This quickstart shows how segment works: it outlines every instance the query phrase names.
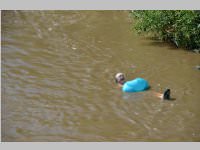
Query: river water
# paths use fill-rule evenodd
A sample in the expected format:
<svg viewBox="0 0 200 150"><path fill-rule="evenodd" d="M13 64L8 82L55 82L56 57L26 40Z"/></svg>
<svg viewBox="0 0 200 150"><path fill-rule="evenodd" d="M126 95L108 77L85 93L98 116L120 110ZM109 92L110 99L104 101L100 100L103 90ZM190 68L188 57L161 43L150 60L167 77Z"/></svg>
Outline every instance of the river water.
<svg viewBox="0 0 200 150"><path fill-rule="evenodd" d="M2 141L200 141L200 100L199 96L200 78L200 72L194 68L200 64L200 55L180 49L161 42L157 42L152 40L137 36L131 29L132 22L127 11L2 11L2 18L2 126ZM148 80L152 88L145 92L129 94L122 93L116 85L114 81L114 75L118 72L125 72L128 81L137 77L142 77ZM171 88L173 101L163 101L153 95L153 91L161 92L167 88Z"/></svg>

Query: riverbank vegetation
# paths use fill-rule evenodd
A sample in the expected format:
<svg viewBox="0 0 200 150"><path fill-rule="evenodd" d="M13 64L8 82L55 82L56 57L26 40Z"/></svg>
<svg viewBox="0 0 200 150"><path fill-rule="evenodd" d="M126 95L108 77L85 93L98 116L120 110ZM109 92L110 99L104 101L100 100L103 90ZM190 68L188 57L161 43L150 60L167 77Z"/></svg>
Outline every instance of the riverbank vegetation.
<svg viewBox="0 0 200 150"><path fill-rule="evenodd" d="M182 47L188 49L200 49L200 13L199 11L179 10L140 10L138 11L131 11L131 14L134 20L134 24L133 26L137 33L141 34L161 40L173 43L178 47Z"/></svg>

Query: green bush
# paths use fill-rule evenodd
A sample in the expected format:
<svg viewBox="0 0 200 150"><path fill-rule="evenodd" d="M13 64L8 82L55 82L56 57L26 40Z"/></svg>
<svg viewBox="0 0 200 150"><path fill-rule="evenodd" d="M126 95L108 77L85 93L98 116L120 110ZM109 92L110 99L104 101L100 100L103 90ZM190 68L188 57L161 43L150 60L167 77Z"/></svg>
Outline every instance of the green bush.
<svg viewBox="0 0 200 150"><path fill-rule="evenodd" d="M149 33L146 35L160 39L165 41L169 41L173 43L178 47L183 47L187 49L199 49L200 47L200 15L199 11L177 10L143 10L141 11L131 11L131 15L133 16L135 22L134 23L134 27L139 34L145 33Z"/></svg>

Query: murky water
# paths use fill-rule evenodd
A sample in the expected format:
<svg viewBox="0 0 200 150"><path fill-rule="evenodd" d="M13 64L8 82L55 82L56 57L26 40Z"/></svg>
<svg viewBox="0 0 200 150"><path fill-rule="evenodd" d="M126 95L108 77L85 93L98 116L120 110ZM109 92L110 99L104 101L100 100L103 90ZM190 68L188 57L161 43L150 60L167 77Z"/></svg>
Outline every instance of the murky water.
<svg viewBox="0 0 200 150"><path fill-rule="evenodd" d="M200 64L200 55L179 49L174 48L166 44L144 39L135 35L130 29L131 25L130 19L127 11L2 11L2 140L5 141L200 141L200 100L199 96L200 78L200 72L194 68ZM126 94L122 93L116 86L114 82L114 75L118 72L123 72L127 75L127 79L132 79L136 77L142 77L148 80L151 86L150 90L142 93ZM162 101L152 95L152 91L162 92L167 87L171 89L174 101Z"/></svg>

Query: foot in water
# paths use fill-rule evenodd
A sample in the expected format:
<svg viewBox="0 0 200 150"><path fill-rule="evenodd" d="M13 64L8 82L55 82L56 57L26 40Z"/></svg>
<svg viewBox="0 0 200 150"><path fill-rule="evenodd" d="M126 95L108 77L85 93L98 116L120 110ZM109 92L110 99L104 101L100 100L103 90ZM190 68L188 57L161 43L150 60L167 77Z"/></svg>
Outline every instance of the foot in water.
<svg viewBox="0 0 200 150"><path fill-rule="evenodd" d="M164 92L163 97L164 100L170 100L170 89L166 89Z"/></svg>

